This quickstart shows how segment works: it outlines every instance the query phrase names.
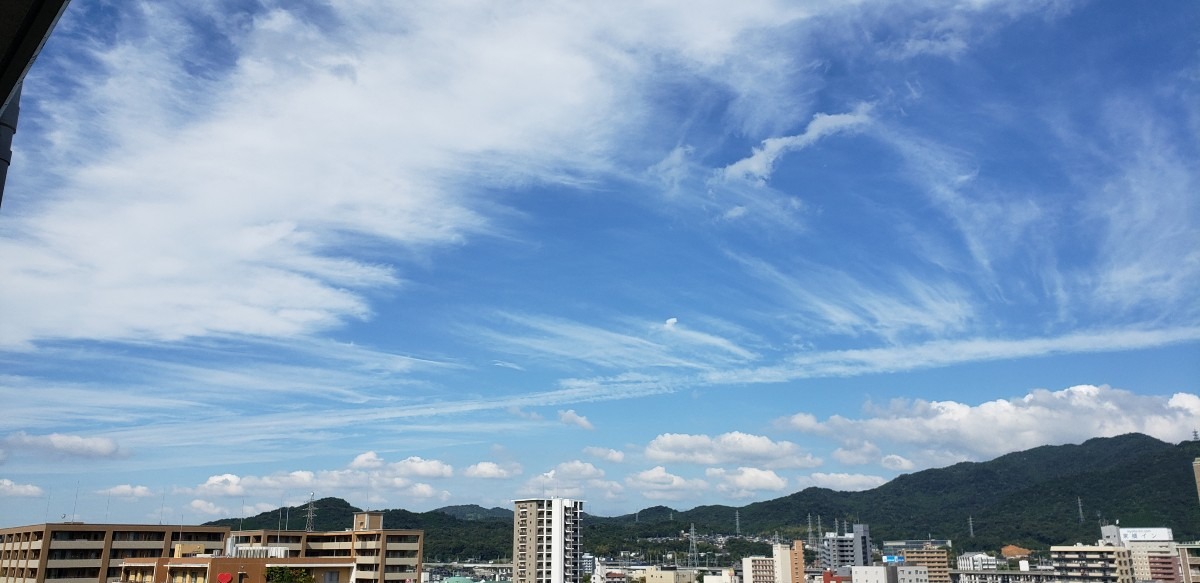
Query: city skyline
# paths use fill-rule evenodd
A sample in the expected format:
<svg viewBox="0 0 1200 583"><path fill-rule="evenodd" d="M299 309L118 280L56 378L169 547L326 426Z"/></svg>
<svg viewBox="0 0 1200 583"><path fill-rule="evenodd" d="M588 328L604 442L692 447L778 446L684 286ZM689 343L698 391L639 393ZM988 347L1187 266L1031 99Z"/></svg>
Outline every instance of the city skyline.
<svg viewBox="0 0 1200 583"><path fill-rule="evenodd" d="M744 505L816 486L852 491L876 487L901 474L1036 447L1135 432L1178 443L1200 426L1200 157L1200 8L1195 4L1013 0L816 2L533 4L212 1L147 4L73 0L26 79L0 222L0 508L9 524L35 524L67 515L90 522L205 522L336 495L359 507L425 510L456 504L508 507L512 500L556 495L586 501L589 513L614 516L649 506Z"/></svg>

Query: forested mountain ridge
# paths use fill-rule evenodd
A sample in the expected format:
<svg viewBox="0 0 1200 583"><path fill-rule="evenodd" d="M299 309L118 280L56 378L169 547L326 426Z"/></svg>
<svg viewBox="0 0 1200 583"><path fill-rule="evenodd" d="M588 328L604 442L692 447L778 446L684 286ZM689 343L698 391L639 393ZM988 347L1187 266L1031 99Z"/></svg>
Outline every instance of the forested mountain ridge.
<svg viewBox="0 0 1200 583"><path fill-rule="evenodd" d="M956 549L989 550L1011 543L1033 548L1098 539L1100 523L1119 519L1127 526L1161 526L1173 528L1177 540L1200 539L1200 505L1191 466L1200 453L1200 442L1166 443L1138 433L1109 438L1096 438L1077 445L1045 446L1008 454L986 462L968 462L906 474L872 490L848 493L813 487L783 497L739 507L713 505L682 511L659 506L616 517L588 516L585 521L584 549L599 554L648 547L638 539L676 536L694 524L698 533L734 534L736 510L742 534L806 538L808 518L832 531L834 520L868 523L874 540L933 537L953 539ZM426 530L425 560L507 557L511 551L511 510L466 505L419 513L386 509L383 523L390 528L416 528ZM263 513L254 517L209 522L237 528L277 528L283 515L291 529L304 527L304 506ZM339 498L317 500L316 529L339 530L349 527L354 508ZM969 536L968 520L973 523L975 538Z"/></svg>

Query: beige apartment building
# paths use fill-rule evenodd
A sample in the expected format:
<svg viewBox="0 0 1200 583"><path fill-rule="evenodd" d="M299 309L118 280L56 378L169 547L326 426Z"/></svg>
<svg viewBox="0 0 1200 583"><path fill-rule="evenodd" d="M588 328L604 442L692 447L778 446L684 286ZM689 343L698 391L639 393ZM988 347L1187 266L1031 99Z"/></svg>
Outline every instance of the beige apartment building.
<svg viewBox="0 0 1200 583"><path fill-rule="evenodd" d="M153 558L170 556L176 544L186 543L196 545L206 553L221 553L230 529L223 527L152 525L88 524L76 522L63 522L0 529L0 583L106 583L120 579L122 561L133 558Z"/></svg>
<svg viewBox="0 0 1200 583"><path fill-rule="evenodd" d="M352 527L342 531L240 530L230 533L225 552L229 556L267 556L273 553L281 558L352 558L353 567L352 578L326 582L318 579L316 583L394 583L419 582L422 569L423 543L423 531L403 529L384 529L382 512L359 512L354 515Z"/></svg>
<svg viewBox="0 0 1200 583"><path fill-rule="evenodd" d="M929 583L951 583L949 559L949 552L946 548L930 545L926 545L919 549L909 548L900 549L900 553L906 566L926 566Z"/></svg>
<svg viewBox="0 0 1200 583"><path fill-rule="evenodd" d="M1115 546L1094 546L1076 545L1074 546L1051 546L1050 557L1055 575L1055 580L1064 583L1134 583L1131 557L1129 549Z"/></svg>
<svg viewBox="0 0 1200 583"><path fill-rule="evenodd" d="M580 583L582 579L582 535L583 501L559 498L537 498L515 500L513 542L513 583Z"/></svg>

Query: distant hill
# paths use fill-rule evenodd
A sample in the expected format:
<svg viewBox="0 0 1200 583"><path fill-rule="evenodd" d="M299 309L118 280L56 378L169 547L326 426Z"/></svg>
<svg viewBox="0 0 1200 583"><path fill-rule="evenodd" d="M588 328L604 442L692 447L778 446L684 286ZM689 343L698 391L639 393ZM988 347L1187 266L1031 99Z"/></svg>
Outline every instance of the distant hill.
<svg viewBox="0 0 1200 583"><path fill-rule="evenodd" d="M496 507L486 509L477 505L459 505L457 506L449 506L441 508L435 510L435 512L441 512L462 520L470 521L493 520L499 520L511 524L513 517L513 510Z"/></svg>
<svg viewBox="0 0 1200 583"><path fill-rule="evenodd" d="M1045 446L1008 454L986 462L969 462L902 475L875 489L859 492L841 492L813 487L779 498L738 507L714 505L679 511L660 505L618 517L585 517L584 549L602 555L625 549L686 550L687 543L676 538L693 523L698 533L734 533L736 510L742 534L805 538L809 518L831 531L835 520L869 523L873 539L950 538L958 550L989 550L1011 543L1039 550L1054 544L1095 541L1099 536L1099 522L1119 519L1128 526L1163 526L1173 528L1178 540L1200 539L1200 504L1190 464L1200 455L1200 442L1190 441L1172 445L1138 433L1115 437L1092 439L1078 445ZM387 509L383 523L390 528L418 528L426 531L426 560L506 558L511 552L511 510L467 505L451 506L423 513ZM339 530L349 527L355 508L337 497L317 500L316 529ZM243 519L226 519L209 523L248 528L275 528L281 522L278 510ZM282 512L291 528L304 528L304 507L293 507ZM760 547L739 543L734 553L763 552ZM973 520L975 537L969 538L968 520ZM675 537L677 542L644 540ZM1081 501L1084 513L1082 523L1078 514Z"/></svg>

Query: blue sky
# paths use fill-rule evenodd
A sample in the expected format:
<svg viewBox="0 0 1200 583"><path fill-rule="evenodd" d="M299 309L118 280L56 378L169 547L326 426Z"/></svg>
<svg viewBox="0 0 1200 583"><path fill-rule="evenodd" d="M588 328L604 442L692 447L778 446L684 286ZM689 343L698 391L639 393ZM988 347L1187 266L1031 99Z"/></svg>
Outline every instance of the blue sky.
<svg viewBox="0 0 1200 583"><path fill-rule="evenodd" d="M652 505L747 504L814 486L851 490L874 487L899 474L1033 447L1138 431L1169 441L1186 440L1200 425L1200 9L1195 2L948 1L600 3L478 2L73 2L27 79L0 228L0 515L15 525L74 515L85 521L207 521L335 495L362 507L425 510L452 504L508 505L513 498L546 493L582 498L594 514L616 515Z"/></svg>

